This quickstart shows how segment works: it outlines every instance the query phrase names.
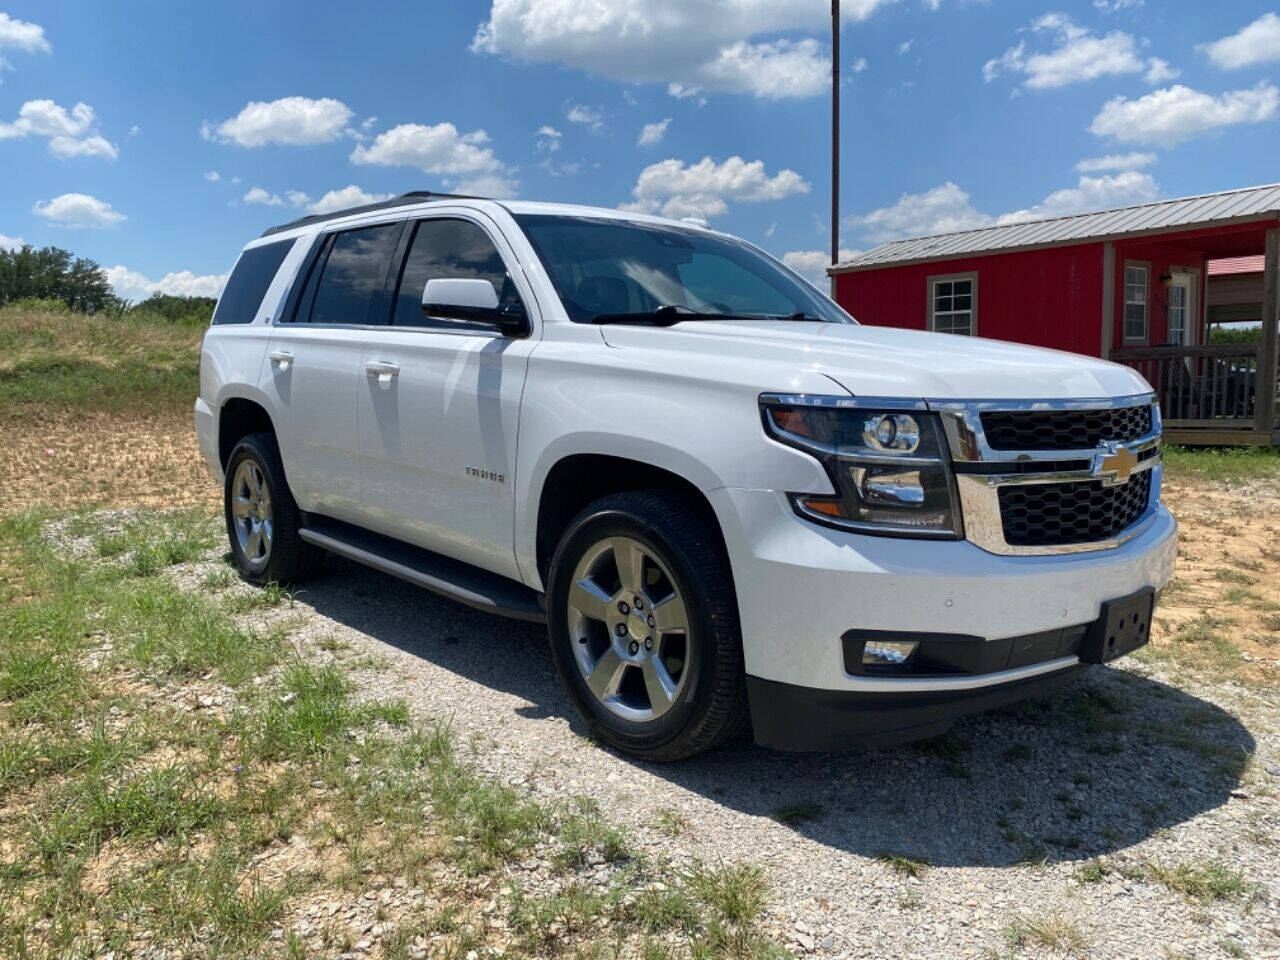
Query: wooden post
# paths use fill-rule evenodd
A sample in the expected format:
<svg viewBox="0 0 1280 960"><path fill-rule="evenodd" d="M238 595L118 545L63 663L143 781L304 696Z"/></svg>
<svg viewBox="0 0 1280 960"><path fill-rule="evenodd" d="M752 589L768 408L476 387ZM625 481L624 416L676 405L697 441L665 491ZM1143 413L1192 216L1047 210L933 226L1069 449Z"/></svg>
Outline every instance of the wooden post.
<svg viewBox="0 0 1280 960"><path fill-rule="evenodd" d="M1103 283L1102 288L1100 357L1109 360L1112 351L1114 336L1115 272L1115 252L1113 242L1108 240L1103 244Z"/></svg>
<svg viewBox="0 0 1280 960"><path fill-rule="evenodd" d="M1262 307L1262 330L1256 379L1254 428L1262 438L1270 438L1277 427L1276 415L1278 343L1280 339L1280 228L1270 227L1266 233L1264 278L1264 297Z"/></svg>

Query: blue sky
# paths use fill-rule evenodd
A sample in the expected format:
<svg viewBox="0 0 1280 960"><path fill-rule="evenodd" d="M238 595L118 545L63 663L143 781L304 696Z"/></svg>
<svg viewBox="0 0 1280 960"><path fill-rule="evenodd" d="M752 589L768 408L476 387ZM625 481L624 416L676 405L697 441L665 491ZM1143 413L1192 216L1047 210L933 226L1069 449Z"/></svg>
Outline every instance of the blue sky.
<svg viewBox="0 0 1280 960"><path fill-rule="evenodd" d="M702 216L816 275L828 247L829 18L826 0L489 0L471 3L226 2L200 5L89 0L0 3L0 243L57 244L104 264L121 294L136 299L153 290L213 293L243 243L265 227L325 206L418 188L460 190ZM1260 3L1138 0L844 0L842 248L863 250L886 239L1275 181L1280 134L1280 15Z"/></svg>

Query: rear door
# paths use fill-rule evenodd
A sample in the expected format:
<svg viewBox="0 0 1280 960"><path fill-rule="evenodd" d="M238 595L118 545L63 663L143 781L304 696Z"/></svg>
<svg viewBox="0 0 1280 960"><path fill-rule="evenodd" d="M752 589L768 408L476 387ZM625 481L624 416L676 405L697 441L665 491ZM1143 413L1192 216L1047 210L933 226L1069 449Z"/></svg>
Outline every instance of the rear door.
<svg viewBox="0 0 1280 960"><path fill-rule="evenodd" d="M364 522L365 514L359 494L357 450L356 393L363 374L361 363L362 344L370 327L385 315L385 284L403 224L399 222L329 232L321 237L300 291L291 301L292 311L273 328L261 385L270 398L289 485L302 509L354 523Z"/></svg>
<svg viewBox="0 0 1280 960"><path fill-rule="evenodd" d="M522 302L534 330L538 329L532 294L504 237L488 220L470 212L456 212L412 222L406 230L399 272L388 285L391 324L372 333L365 345L358 397L361 496L371 514L367 525L374 530L508 576L518 577L513 548L514 468L520 401L533 339L507 337L490 324L426 317L421 306L423 288L430 278L479 278L491 281L502 303Z"/></svg>

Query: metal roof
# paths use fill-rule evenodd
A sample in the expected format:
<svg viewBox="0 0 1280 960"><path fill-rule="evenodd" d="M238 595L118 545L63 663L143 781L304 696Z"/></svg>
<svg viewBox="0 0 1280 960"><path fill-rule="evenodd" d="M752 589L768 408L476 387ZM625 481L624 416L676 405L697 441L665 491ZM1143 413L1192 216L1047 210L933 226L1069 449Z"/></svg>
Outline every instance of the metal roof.
<svg viewBox="0 0 1280 960"><path fill-rule="evenodd" d="M891 241L829 269L833 272L932 259L940 259L1051 244L1079 242L1250 218L1280 212L1280 184L1266 185L1055 218L1012 223L928 237Z"/></svg>

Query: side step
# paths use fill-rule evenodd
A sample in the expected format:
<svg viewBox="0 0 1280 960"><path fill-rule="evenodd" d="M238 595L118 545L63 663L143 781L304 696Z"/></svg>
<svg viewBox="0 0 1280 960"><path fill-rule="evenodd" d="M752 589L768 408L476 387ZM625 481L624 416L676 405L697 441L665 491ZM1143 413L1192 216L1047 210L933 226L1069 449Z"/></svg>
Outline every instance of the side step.
<svg viewBox="0 0 1280 960"><path fill-rule="evenodd" d="M353 525L313 514L306 514L305 525L298 533L306 542L485 612L527 621L545 623L547 614L539 602L540 595L530 588L504 577Z"/></svg>

